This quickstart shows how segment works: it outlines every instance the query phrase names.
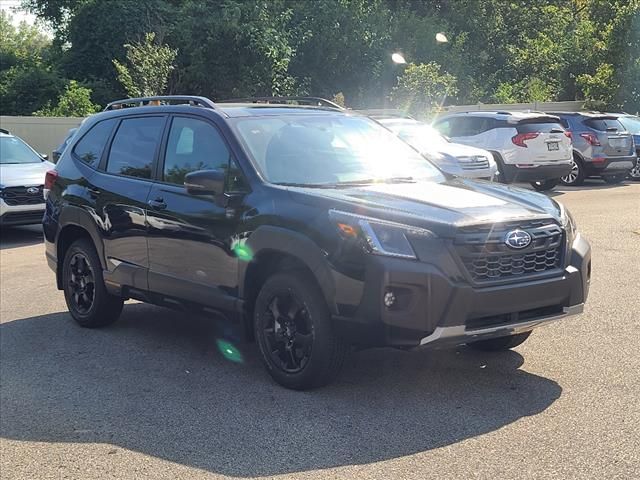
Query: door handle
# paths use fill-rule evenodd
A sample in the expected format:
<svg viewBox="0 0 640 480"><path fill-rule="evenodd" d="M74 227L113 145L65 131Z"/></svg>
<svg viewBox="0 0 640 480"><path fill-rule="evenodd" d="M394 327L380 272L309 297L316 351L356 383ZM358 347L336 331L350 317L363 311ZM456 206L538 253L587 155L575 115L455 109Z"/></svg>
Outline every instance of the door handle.
<svg viewBox="0 0 640 480"><path fill-rule="evenodd" d="M152 208L156 210L161 210L166 209L167 205L162 198L159 197L154 200L150 200L148 201L148 205Z"/></svg>
<svg viewBox="0 0 640 480"><path fill-rule="evenodd" d="M90 196L94 197L98 196L101 192L100 189L99 189L95 187L87 187L87 191L89 192Z"/></svg>

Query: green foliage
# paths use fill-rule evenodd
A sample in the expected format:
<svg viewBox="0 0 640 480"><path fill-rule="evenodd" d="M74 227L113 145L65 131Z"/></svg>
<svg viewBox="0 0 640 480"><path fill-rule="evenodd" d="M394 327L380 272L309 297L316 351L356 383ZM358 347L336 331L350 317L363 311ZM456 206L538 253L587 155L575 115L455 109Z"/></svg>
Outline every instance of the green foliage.
<svg viewBox="0 0 640 480"><path fill-rule="evenodd" d="M61 94L56 105L53 107L48 103L44 108L33 113L34 115L43 116L68 117L84 117L93 114L100 110L99 105L91 103L91 90L81 86L75 81L71 80L67 86L63 94Z"/></svg>
<svg viewBox="0 0 640 480"><path fill-rule="evenodd" d="M452 75L443 71L440 65L434 62L424 64L408 64L402 75L398 77L398 81L392 92L392 100L395 105L403 110L407 111L419 118L424 118L437 111L444 103L448 95L456 94L456 78Z"/></svg>
<svg viewBox="0 0 640 480"><path fill-rule="evenodd" d="M128 65L124 65L114 58L113 63L118 73L118 79L131 97L149 96L160 95L165 91L170 73L174 68L174 61L177 54L177 50L172 49L165 45L156 45L154 33L146 33L143 42L125 45Z"/></svg>

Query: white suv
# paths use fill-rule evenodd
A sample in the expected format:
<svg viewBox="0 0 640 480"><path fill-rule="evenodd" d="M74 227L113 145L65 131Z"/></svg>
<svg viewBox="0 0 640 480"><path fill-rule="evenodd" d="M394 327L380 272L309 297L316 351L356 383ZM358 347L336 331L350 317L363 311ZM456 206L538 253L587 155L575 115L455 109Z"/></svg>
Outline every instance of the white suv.
<svg viewBox="0 0 640 480"><path fill-rule="evenodd" d="M46 172L56 166L47 161L22 140L3 129L0 129L0 226L36 224L41 223L45 207L45 201L43 195L43 186Z"/></svg>
<svg viewBox="0 0 640 480"><path fill-rule="evenodd" d="M570 135L562 126L558 117L542 113L526 112L467 112L451 114L438 118L433 126L454 142L486 149L492 153L498 165L500 180L505 183L528 181L537 190L542 191L551 189L571 170L572 146Z"/></svg>

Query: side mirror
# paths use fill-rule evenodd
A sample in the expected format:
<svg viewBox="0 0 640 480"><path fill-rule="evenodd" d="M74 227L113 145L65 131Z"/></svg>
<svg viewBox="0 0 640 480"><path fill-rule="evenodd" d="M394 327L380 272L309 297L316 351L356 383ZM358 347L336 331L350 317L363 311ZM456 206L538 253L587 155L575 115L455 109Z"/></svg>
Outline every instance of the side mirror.
<svg viewBox="0 0 640 480"><path fill-rule="evenodd" d="M194 195L203 195L222 194L224 190L226 172L222 170L201 170L189 173L185 176L184 185L188 193Z"/></svg>

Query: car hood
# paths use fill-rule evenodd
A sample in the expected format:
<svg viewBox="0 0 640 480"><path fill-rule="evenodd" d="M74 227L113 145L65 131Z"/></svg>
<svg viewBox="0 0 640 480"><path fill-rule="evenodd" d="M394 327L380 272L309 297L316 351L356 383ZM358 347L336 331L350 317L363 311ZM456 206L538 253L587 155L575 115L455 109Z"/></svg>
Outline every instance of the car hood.
<svg viewBox="0 0 640 480"><path fill-rule="evenodd" d="M45 175L47 171L53 169L55 165L46 161L41 162L24 164L4 164L0 165L0 187L22 186L35 185L40 185L44 184Z"/></svg>
<svg viewBox="0 0 640 480"><path fill-rule="evenodd" d="M438 153L451 155L456 157L471 156L484 156L490 158L492 157L488 151L479 148L455 143L449 143L435 145L431 148L427 149L420 153L426 154L431 153Z"/></svg>
<svg viewBox="0 0 640 480"><path fill-rule="evenodd" d="M317 204L320 199L328 209L335 209L431 229L442 236L453 236L458 228L465 225L492 224L540 218L552 218L561 223L561 211L558 203L542 194L514 187L480 181L474 181L457 178L438 183L434 182L400 183L394 184L378 184L362 187L327 189L288 187L294 201Z"/></svg>

